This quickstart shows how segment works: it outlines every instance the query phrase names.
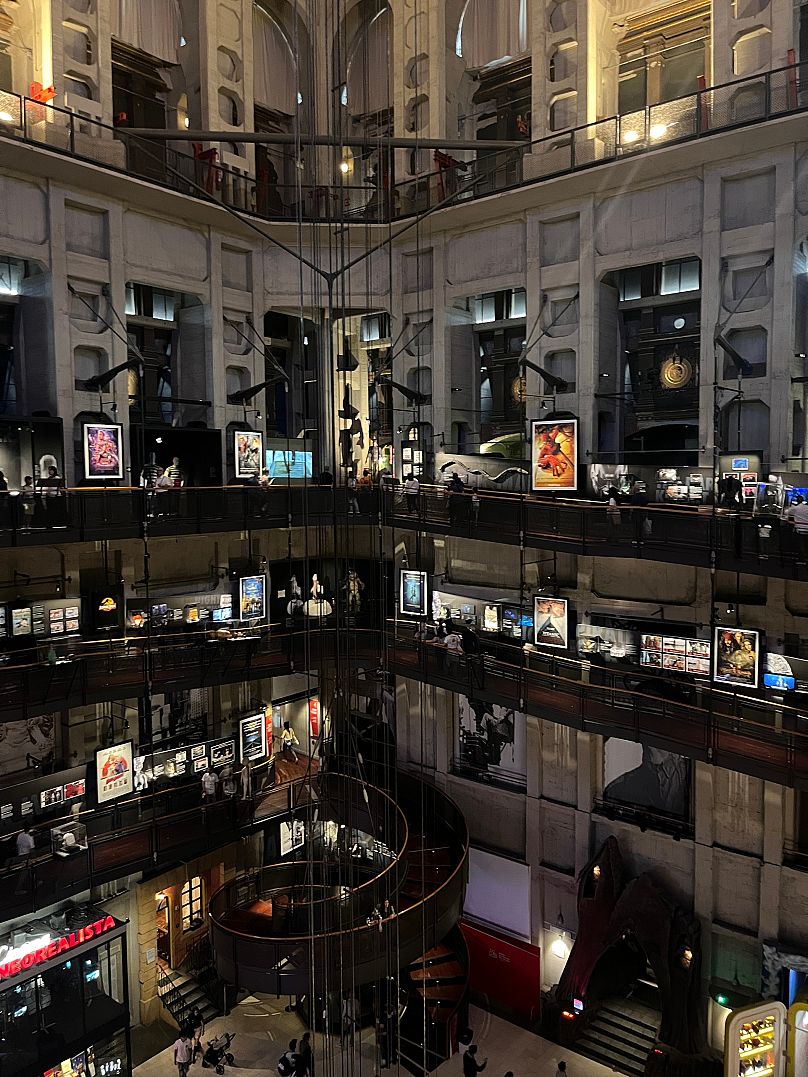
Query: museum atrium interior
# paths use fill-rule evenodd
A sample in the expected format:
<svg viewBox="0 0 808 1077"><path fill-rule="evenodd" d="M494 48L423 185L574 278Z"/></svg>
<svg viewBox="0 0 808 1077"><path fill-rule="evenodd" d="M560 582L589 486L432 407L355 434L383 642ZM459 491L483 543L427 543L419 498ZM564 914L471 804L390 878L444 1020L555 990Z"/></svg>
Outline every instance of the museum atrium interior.
<svg viewBox="0 0 808 1077"><path fill-rule="evenodd" d="M262 1029L311 1030L318 1073L432 1072L465 1045L463 1032L483 1011L575 1065L670 1077L805 1075L808 1058L808 3L791 0L0 0L0 1074L4 1077L126 1077L199 1021L238 1033L211 1061L275 1072L278 1052Z"/></svg>

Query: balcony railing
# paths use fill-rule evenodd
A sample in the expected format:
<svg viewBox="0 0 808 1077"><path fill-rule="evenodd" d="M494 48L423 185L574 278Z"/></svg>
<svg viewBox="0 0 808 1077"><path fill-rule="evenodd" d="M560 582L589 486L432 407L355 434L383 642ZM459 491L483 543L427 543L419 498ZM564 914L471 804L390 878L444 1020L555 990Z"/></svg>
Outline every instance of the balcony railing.
<svg viewBox="0 0 808 1077"><path fill-rule="evenodd" d="M807 64L794 64L702 90L622 116L614 116L537 140L512 150L490 152L481 139L477 160L446 166L445 162L433 172L386 187L348 183L283 185L270 182L264 175L252 176L247 169L219 163L217 150L198 146L192 154L174 145L142 139L85 115L0 90L0 134L38 144L157 183L184 194L203 197L268 220L296 219L380 222L421 212L446 202L458 202L660 148L808 109ZM221 137L233 142L232 132Z"/></svg>
<svg viewBox="0 0 808 1077"><path fill-rule="evenodd" d="M778 517L712 510L710 505L680 508L674 505L621 506L619 521L603 502L481 491L479 510L475 519L469 494L461 495L458 510L452 511L443 487L422 484L416 513L409 513L401 490L359 490L360 517L347 516L346 488L273 486L265 490L253 487L202 487L157 493L134 489L72 489L27 520L19 497L0 497L0 548L140 537L146 524L150 537L303 526L338 518L359 526L369 522L509 544L607 557L629 557L722 569L789 579L808 580L808 546L787 522Z"/></svg>

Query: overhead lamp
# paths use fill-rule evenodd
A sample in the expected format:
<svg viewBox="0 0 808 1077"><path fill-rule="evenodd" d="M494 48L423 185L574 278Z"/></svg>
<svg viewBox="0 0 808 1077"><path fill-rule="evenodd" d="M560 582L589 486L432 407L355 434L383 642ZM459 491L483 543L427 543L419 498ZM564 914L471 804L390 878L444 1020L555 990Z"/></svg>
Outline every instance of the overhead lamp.
<svg viewBox="0 0 808 1077"><path fill-rule="evenodd" d="M563 393L567 392L569 387L567 381L545 370L536 364L523 357L519 361L520 368L528 368L539 374L549 389L554 392Z"/></svg>
<svg viewBox="0 0 808 1077"><path fill-rule="evenodd" d="M569 953L567 945L563 938L560 936L553 940L550 948L552 955L559 959L563 960L567 958Z"/></svg>

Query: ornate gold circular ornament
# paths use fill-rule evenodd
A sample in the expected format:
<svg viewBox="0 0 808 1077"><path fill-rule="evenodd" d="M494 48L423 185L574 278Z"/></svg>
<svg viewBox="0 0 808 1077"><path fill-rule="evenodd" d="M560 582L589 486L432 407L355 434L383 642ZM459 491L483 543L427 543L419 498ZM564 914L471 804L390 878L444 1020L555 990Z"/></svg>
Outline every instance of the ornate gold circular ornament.
<svg viewBox="0 0 808 1077"><path fill-rule="evenodd" d="M511 386L511 392L512 398L515 403L524 403L526 396L526 379L525 375L520 375L513 379Z"/></svg>
<svg viewBox="0 0 808 1077"><path fill-rule="evenodd" d="M691 381L694 371L690 361L676 354L664 360L660 368L660 382L663 387L669 389L679 389L684 387Z"/></svg>

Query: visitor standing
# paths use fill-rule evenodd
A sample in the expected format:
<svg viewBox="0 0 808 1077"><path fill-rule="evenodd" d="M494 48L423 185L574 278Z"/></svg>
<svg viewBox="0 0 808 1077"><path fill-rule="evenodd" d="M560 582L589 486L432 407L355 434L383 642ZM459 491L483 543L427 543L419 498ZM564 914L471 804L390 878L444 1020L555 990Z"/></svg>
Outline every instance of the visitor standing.
<svg viewBox="0 0 808 1077"><path fill-rule="evenodd" d="M408 514L413 515L417 515L420 489L420 484L418 479L410 472L404 487L407 506Z"/></svg>
<svg viewBox="0 0 808 1077"><path fill-rule="evenodd" d="M174 1063L178 1071L178 1077L187 1077L188 1072L192 1057L192 1050L191 1041L187 1031L183 1029L173 1046L173 1055Z"/></svg>

